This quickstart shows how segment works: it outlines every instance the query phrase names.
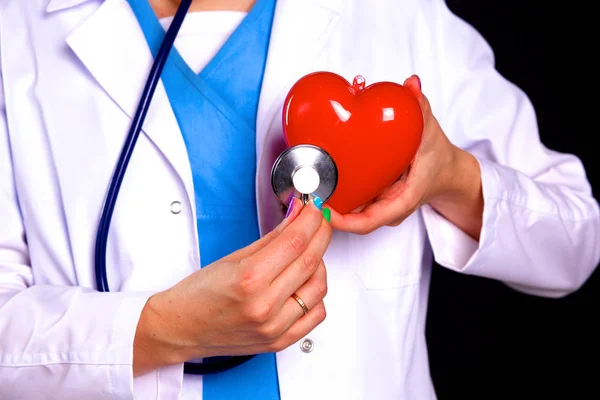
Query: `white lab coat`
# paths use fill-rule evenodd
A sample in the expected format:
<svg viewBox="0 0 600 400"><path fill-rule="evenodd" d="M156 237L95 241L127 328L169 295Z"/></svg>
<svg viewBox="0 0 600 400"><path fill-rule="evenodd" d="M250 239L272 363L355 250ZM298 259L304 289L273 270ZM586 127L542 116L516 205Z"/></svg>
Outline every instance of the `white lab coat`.
<svg viewBox="0 0 600 400"><path fill-rule="evenodd" d="M181 364L132 379L132 346L137 320L148 296L172 285L199 268L191 172L183 140L162 86L158 88L127 173L113 220L108 251L108 274L113 293L94 291L93 248L97 224L107 185L152 61L143 35L126 0L0 0L0 399L132 399L174 399L187 396L201 378L182 380ZM547 150L539 141L535 113L525 94L494 71L492 50L472 28L451 14L442 0L279 0L257 118L257 202L262 233L270 230L283 216L269 185L269 171L282 146L280 115L284 97L295 80L314 70L332 70L350 79L361 73L369 83L382 80L402 81L417 72L435 113L450 140L476 155L481 165L485 205L481 238L478 244L426 205L396 228L382 228L366 237L336 232L325 258L328 269L327 320L309 334L315 350L305 354L297 343L276 355L282 400L329 399L362 400L435 399L429 372L424 330L432 259L452 270L499 280L527 293L558 298L575 290L589 277L600 257L599 211L579 159ZM180 202L182 213L171 212Z"/></svg>

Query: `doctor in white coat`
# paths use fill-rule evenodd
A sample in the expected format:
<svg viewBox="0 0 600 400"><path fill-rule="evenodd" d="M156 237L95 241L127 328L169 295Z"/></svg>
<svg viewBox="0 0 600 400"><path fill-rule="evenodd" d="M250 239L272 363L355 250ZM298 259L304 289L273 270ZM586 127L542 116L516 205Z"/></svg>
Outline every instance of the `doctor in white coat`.
<svg viewBox="0 0 600 400"><path fill-rule="evenodd" d="M202 378L183 375L182 362L193 357L275 351L281 400L329 399L434 399L424 332L432 260L457 272L496 279L533 296L562 297L578 289L591 274L600 259L600 213L579 159L552 151L540 144L534 110L526 95L496 72L491 48L474 29L451 13L443 0L278 0L256 122L257 208L263 240L200 271L191 171L183 140L162 84L158 87L126 177L112 223L107 258L112 293L96 292L93 259L95 234L106 189L153 59L127 0L0 0L0 399L189 399ZM269 184L270 167L282 148L281 108L287 91L302 75L319 70L330 70L350 79L360 73L370 82L386 80L407 84L421 99L426 122L424 140L411 172L360 213L344 216L333 213L330 226L313 206L298 207L286 221ZM197 304L223 306L223 299L230 301L231 320L221 320ZM306 316L293 300L279 298L297 289L311 310ZM274 289L267 284L288 273L288 282ZM224 263L232 272L227 286L221 274ZM249 334L243 338L236 329L245 323Z"/></svg>

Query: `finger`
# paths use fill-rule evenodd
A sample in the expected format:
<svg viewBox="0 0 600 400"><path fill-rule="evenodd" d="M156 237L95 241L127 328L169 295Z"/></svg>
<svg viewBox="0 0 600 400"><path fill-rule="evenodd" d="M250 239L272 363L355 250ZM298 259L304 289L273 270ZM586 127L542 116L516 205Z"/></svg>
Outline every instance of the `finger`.
<svg viewBox="0 0 600 400"><path fill-rule="evenodd" d="M322 301L327 292L327 272L324 262L321 260L316 270L300 287L295 289L288 287L283 288L279 293L272 286L269 290L269 300L266 301L274 305L271 308L272 312L268 319L259 330L259 337L265 343L271 342L275 340L289 329L297 320L305 315L302 305L303 303L309 311L316 305ZM298 300L292 295L296 295L301 300Z"/></svg>
<svg viewBox="0 0 600 400"><path fill-rule="evenodd" d="M412 75L412 76L406 79L403 85L418 99L420 107L421 107L423 114L426 119L430 116L431 112L431 106L427 97L423 94L422 89L422 83L420 77L416 75Z"/></svg>
<svg viewBox="0 0 600 400"><path fill-rule="evenodd" d="M223 258L222 261L236 261L247 257L259 251L278 237L288 225L294 221L300 213L303 206L301 201L294 197L291 201L288 207L289 213L278 226L258 240L247 246Z"/></svg>
<svg viewBox="0 0 600 400"><path fill-rule="evenodd" d="M324 222L324 224L314 237L306 252L281 273L273 282L269 290L269 296L271 296L276 307L285 307L285 304L295 292L300 297L300 291L306 291L306 285L310 285L309 283L321 278L326 277L325 267L322 259L329 244L331 239L331 228L328 223ZM302 299L310 306L319 302L312 299ZM312 295L312 290L305 293ZM326 282L322 280L323 285Z"/></svg>
<svg viewBox="0 0 600 400"><path fill-rule="evenodd" d="M299 302L292 295L296 295L306 306L310 312L316 305L322 302L326 295L328 290L327 281L327 271L324 262L321 262L316 272L299 288L287 297L283 309L282 314L288 318L290 325L300 318L305 314L303 309Z"/></svg>
<svg viewBox="0 0 600 400"><path fill-rule="evenodd" d="M320 228L324 220L322 212L311 201L303 208L298 216L276 237L266 245L256 252L244 259L246 264L259 268L262 278L271 282L289 265L303 254L308 247L313 237Z"/></svg>
<svg viewBox="0 0 600 400"><path fill-rule="evenodd" d="M276 352L281 351L298 341L309 333L326 318L326 311L324 303L322 300L309 308L309 312L305 315L299 304L294 299L290 299L296 304L289 304L290 309L297 308L292 313L299 315L290 322L286 321L274 321L269 324L264 326L261 333L257 334L254 332L250 335L250 339L248 344L233 347L229 346L223 349L217 349L214 355L245 355L256 354L266 352Z"/></svg>
<svg viewBox="0 0 600 400"><path fill-rule="evenodd" d="M406 79L403 85L418 99L420 107L426 120L430 116L431 112L431 106L429 101L427 97L423 94L422 89L422 83L420 77L416 75L412 75L412 76Z"/></svg>
<svg viewBox="0 0 600 400"><path fill-rule="evenodd" d="M331 225L323 219L321 226L310 242L305 252L287 267L275 278L271 284L271 291L279 302L281 304L308 280L317 270L322 263L324 255L331 241L332 233Z"/></svg>
<svg viewBox="0 0 600 400"><path fill-rule="evenodd" d="M370 233L379 227L385 225L386 221L390 218L391 212L389 209L391 206L391 200L381 200L383 201L374 202L364 207L359 213L340 214L333 210L331 212L331 224L333 228L340 231L362 235Z"/></svg>
<svg viewBox="0 0 600 400"><path fill-rule="evenodd" d="M403 181L395 183L380 196L372 203L368 205L358 213L340 214L332 209L331 212L331 224L333 228L341 231L364 235L372 232L378 228L389 224L399 219L403 219L414 212L415 206L419 202L415 200L411 190L407 188Z"/></svg>
<svg viewBox="0 0 600 400"><path fill-rule="evenodd" d="M309 313L295 321L285 333L276 341L270 347L272 351L280 351L297 342L314 330L314 329L326 319L326 310L323 300L310 309Z"/></svg>
<svg viewBox="0 0 600 400"><path fill-rule="evenodd" d="M412 75L404 81L403 86L410 90L413 95L418 99L420 99L422 94L422 90L420 77L416 75Z"/></svg>
<svg viewBox="0 0 600 400"><path fill-rule="evenodd" d="M260 338L252 344L239 346L233 350L230 347L225 354L243 355L256 354L266 352L278 352L287 348L291 345L297 342L308 334L317 326L325 320L326 316L326 310L323 300L310 309L309 313L304 315L300 307L296 304L303 316L295 321L285 330L281 330L282 334L276 334L273 338L269 339ZM222 354L225 352L221 351L217 354Z"/></svg>

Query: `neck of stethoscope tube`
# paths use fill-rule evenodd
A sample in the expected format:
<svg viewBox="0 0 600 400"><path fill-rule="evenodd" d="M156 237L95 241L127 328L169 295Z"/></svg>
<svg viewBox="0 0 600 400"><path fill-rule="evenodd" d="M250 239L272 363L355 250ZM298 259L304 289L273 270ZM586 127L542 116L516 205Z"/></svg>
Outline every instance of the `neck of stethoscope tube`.
<svg viewBox="0 0 600 400"><path fill-rule="evenodd" d="M140 133L153 96L169 54L191 4L191 0L182 0L182 1L164 38L152 67L129 131L127 135L110 183L101 214L96 237L94 259L97 290L101 292L110 292L108 281L106 262L106 256L109 228L122 182L135 145ZM184 372L188 374L201 375L221 372L239 365L255 356L250 355L242 357L228 357L217 362L209 362L198 364L184 363Z"/></svg>
<svg viewBox="0 0 600 400"><path fill-rule="evenodd" d="M102 292L110 291L107 274L106 255L109 230L112 217L120 189L127 167L147 113L165 64L184 19L191 4L192 0L182 0L178 9L161 45L153 64L129 131L125 141L112 177L102 211L97 233L95 245L95 272L97 289Z"/></svg>

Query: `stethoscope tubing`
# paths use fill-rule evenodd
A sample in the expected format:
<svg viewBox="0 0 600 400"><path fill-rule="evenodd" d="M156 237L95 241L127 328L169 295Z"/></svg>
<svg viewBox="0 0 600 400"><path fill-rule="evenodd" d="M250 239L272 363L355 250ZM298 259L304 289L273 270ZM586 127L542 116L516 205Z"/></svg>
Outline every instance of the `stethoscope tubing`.
<svg viewBox="0 0 600 400"><path fill-rule="evenodd" d="M127 168L147 114L156 88L160 79L163 69L178 33L191 4L191 0L182 0L179 7L160 47L148 77L139 103L127 136L125 140L108 189L97 231L95 246L95 272L97 289L102 292L109 292L106 263L106 254L109 230L117 199Z"/></svg>
<svg viewBox="0 0 600 400"><path fill-rule="evenodd" d="M126 137L105 198L96 236L94 262L97 291L106 292L110 291L107 274L106 257L109 229L120 189L136 143L141 131L157 86L166 62L182 24L191 4L191 0L182 0L182 1L162 42L151 69L129 131ZM199 375L204 374L218 373L234 367L254 357L254 355L238 357L227 357L223 360L200 363L184 363L184 373Z"/></svg>

